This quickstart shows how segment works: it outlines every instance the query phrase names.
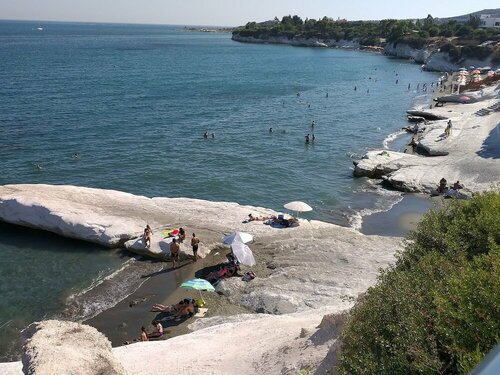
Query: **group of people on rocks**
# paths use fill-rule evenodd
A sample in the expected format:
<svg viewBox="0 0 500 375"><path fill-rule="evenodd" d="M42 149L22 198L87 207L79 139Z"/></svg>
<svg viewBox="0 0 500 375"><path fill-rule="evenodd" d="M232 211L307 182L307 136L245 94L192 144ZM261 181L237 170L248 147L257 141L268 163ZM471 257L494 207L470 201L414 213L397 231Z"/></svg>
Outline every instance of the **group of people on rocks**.
<svg viewBox="0 0 500 375"><path fill-rule="evenodd" d="M139 339L135 339L131 341L127 341L123 344L130 344L134 342L143 341L141 342L148 341L152 338L158 338L163 336L164 334L164 329L162 325L159 321L153 320L151 324L154 328L153 332L149 333L145 327L143 325L141 328L141 332L140 337Z"/></svg>
<svg viewBox="0 0 500 375"><path fill-rule="evenodd" d="M157 304L153 305L152 312L163 312L171 314L169 318L178 321L185 317L189 317L194 315L198 306L197 301L191 298L185 298L178 303L173 305L169 305Z"/></svg>
<svg viewBox="0 0 500 375"><path fill-rule="evenodd" d="M458 180L450 187L447 186L447 180L443 177L440 181L438 187L437 185L436 191L440 194L448 193L448 194L456 192L460 189L463 189L463 186Z"/></svg>
<svg viewBox="0 0 500 375"><path fill-rule="evenodd" d="M179 261L180 244L183 243L186 238L186 233L184 229L180 227L176 236L172 240L170 244L170 255L172 262L172 268L176 268ZM193 253L193 257L192 258L195 263L198 259L198 252L200 240L195 233L192 233L191 241L191 245ZM151 243L153 232L149 224L147 224L144 230L143 239L144 246L149 249L151 247Z"/></svg>
<svg viewBox="0 0 500 375"><path fill-rule="evenodd" d="M178 303L173 305L154 304L150 312L157 312L170 314L162 319L180 321L184 318L193 316L197 311L199 303L204 303L201 301L197 301L191 298L185 298ZM131 341L126 341L125 344L141 341L149 341L154 338L154 339L161 338L165 333L163 325L160 321L155 319L151 323L154 328L152 332L148 332L144 326L141 327L141 331L139 339L135 339Z"/></svg>

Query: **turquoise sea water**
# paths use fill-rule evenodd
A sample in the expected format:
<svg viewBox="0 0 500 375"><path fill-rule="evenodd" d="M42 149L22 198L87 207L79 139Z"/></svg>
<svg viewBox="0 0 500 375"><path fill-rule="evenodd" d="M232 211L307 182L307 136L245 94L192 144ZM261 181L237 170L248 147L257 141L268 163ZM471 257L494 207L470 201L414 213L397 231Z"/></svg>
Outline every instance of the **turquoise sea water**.
<svg viewBox="0 0 500 375"><path fill-rule="evenodd" d="M386 193L362 179L352 179L352 157L361 155L368 149L381 147L388 136L406 124L404 110L427 99L406 86L437 80L437 74L421 72L418 65L369 53L336 49L294 48L289 46L242 44L231 41L229 34L186 32L179 27L163 26L45 23L0 21L0 184L21 183L69 184L115 189L148 196L193 197L202 199L232 201L280 210L290 200L305 200L315 209L305 216L348 225L361 213L387 208L400 198L396 193ZM0 303L0 360L8 357L11 334L34 319L64 311L71 296L101 280L123 265L126 259L119 254L80 243L0 225L0 276L2 295ZM311 121L316 123L314 144L305 145L304 136L312 132ZM215 139L202 139L205 131L215 134ZM86 310L81 308L75 314L80 320Z"/></svg>

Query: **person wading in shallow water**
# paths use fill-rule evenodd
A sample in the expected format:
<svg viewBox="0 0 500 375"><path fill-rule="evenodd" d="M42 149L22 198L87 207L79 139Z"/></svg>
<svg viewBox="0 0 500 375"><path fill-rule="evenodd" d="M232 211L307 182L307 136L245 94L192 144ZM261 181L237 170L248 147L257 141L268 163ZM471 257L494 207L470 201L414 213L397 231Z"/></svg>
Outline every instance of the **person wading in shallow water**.
<svg viewBox="0 0 500 375"><path fill-rule="evenodd" d="M198 258L198 256L197 254L200 240L196 236L194 232L192 235L191 243L193 254L193 260L196 262Z"/></svg>

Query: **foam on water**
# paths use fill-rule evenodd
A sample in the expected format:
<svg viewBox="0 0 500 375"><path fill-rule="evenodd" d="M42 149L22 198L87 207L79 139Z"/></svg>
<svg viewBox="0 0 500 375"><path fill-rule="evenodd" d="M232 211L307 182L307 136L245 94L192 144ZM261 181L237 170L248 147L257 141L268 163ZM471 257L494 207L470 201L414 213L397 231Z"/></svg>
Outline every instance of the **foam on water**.
<svg viewBox="0 0 500 375"><path fill-rule="evenodd" d="M347 218L350 226L357 230L361 229L364 218L379 212L389 211L393 206L400 202L403 198L403 193L383 188L380 184L373 180L369 180L366 186L358 189L356 193L372 196L372 203L371 207L353 210L350 214L347 214Z"/></svg>
<svg viewBox="0 0 500 375"><path fill-rule="evenodd" d="M397 139L401 136L405 134L407 134L407 132L403 130L399 130L390 134L385 138L383 142L383 146L385 149L389 149L390 147L390 143L394 142Z"/></svg>

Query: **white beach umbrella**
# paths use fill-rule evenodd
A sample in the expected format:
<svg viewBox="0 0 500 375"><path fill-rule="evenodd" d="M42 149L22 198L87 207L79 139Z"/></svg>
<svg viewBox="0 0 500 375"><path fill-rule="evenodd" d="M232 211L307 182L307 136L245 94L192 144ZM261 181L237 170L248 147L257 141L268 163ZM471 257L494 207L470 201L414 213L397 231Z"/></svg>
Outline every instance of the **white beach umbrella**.
<svg viewBox="0 0 500 375"><path fill-rule="evenodd" d="M310 207L307 203L300 201L293 201L284 205L284 208L286 208L293 211L298 211L302 212L311 211L313 210L311 206Z"/></svg>
<svg viewBox="0 0 500 375"><path fill-rule="evenodd" d="M253 240L253 236L251 234L243 232L235 232L225 236L223 239L223 243L226 244L230 245L236 242L245 243L249 242Z"/></svg>
<svg viewBox="0 0 500 375"><path fill-rule="evenodd" d="M239 242L233 242L231 245L231 249L234 255L240 263L251 267L252 266L256 264L252 251L248 246L243 243Z"/></svg>
<svg viewBox="0 0 500 375"><path fill-rule="evenodd" d="M311 211L313 210L311 206L310 207L307 203L300 201L293 201L284 205L284 208L297 212L297 216L298 216L298 212L304 212Z"/></svg>

